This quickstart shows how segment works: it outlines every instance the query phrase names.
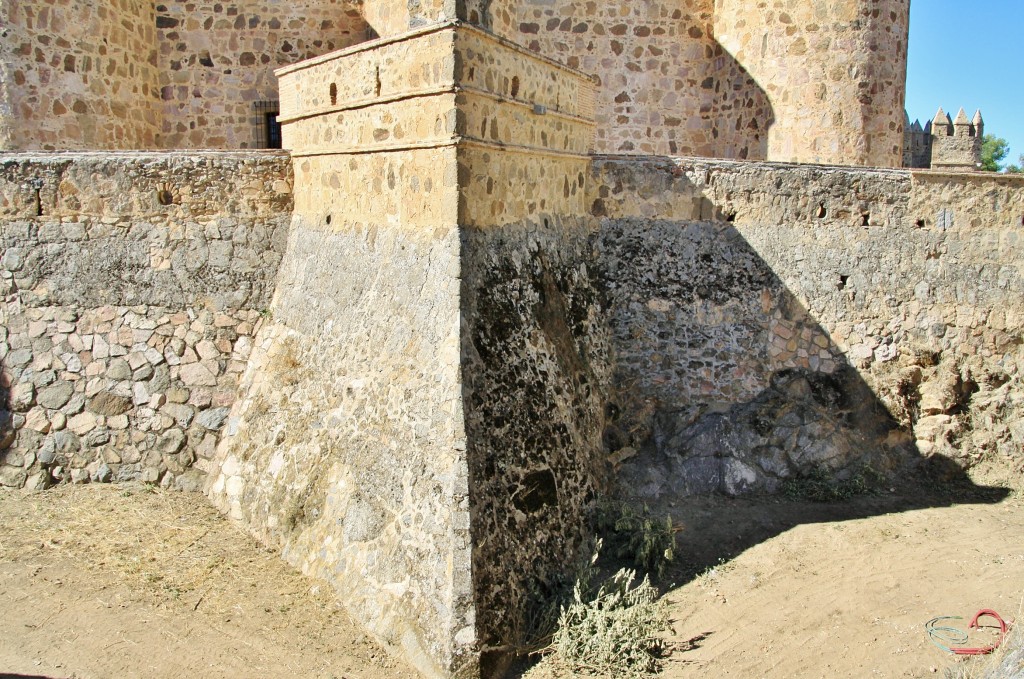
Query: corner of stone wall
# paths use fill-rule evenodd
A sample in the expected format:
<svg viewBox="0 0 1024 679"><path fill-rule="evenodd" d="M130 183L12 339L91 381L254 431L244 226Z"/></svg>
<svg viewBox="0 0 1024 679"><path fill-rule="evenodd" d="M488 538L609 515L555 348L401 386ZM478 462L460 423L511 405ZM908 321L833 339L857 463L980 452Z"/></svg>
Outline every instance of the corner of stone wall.
<svg viewBox="0 0 1024 679"><path fill-rule="evenodd" d="M215 502L306 572L331 583L356 620L427 676L488 676L500 672L521 642L528 598L574 562L590 504L607 480L600 451L601 407L607 358L591 244L595 229L584 200L593 132L593 81L476 28L442 23L280 70L284 137L294 156L296 212L268 320L259 334L218 454L210 493Z"/></svg>

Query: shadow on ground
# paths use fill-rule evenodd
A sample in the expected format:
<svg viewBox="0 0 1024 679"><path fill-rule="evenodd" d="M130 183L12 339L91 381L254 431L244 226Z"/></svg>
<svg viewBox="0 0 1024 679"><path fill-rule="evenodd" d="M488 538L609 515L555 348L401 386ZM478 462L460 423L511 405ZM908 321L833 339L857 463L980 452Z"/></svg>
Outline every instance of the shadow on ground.
<svg viewBox="0 0 1024 679"><path fill-rule="evenodd" d="M896 251L907 262L925 261L934 236L921 229L904 230L900 217L880 217L890 180L884 176L861 179L854 197L842 172L812 177L797 183L748 182L729 167L681 166L671 159L640 161L608 157L596 171L603 184L613 187L593 208L601 225L595 246L605 279L615 367L605 444L618 466L616 495L635 506L647 504L656 515L670 514L684 529L677 535L679 564L662 578L661 586L678 584L800 524L849 520L958 503L999 503L1010 490L974 485L964 472L965 461L957 457L955 431L925 431L921 383L940 378L942 364L955 364L962 358L937 341L947 328L921 327L902 319L902 306L915 298L914 278L871 262L873 253ZM853 318L896 328L869 356L849 356L832 334L838 324ZM1009 377L998 375L950 384L943 417L953 425L970 411L975 394ZM690 220L631 216L629 203L619 206L616 196L647 195L667 200L676 214L691 211ZM836 482L839 502L807 502L809 483L817 478ZM862 214L887 226L849 227L849 221ZM928 450L918 447L922 439L930 439ZM837 242L854 229L857 237Z"/></svg>
<svg viewBox="0 0 1024 679"><path fill-rule="evenodd" d="M938 479L948 479L949 469L935 471L924 470L919 478L841 501L819 502L792 498L782 495L730 498L720 495L695 496L650 506L653 514L671 516L678 529L676 536L676 561L656 582L662 590L672 589L683 585L710 569L735 558L747 550L803 524L851 521L881 515L962 504L995 504L1007 498L1011 492L1007 488L975 485L961 474L953 480L937 480L931 475L939 473Z"/></svg>

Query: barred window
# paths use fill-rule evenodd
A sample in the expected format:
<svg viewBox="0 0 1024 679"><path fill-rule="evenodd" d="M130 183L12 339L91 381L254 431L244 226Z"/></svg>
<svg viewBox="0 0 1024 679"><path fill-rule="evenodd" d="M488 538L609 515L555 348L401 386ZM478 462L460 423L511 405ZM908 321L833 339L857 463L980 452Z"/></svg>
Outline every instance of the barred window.
<svg viewBox="0 0 1024 679"><path fill-rule="evenodd" d="M261 101L254 104L256 111L256 123L257 131L256 148L277 149L282 148L281 126L278 121L279 101Z"/></svg>

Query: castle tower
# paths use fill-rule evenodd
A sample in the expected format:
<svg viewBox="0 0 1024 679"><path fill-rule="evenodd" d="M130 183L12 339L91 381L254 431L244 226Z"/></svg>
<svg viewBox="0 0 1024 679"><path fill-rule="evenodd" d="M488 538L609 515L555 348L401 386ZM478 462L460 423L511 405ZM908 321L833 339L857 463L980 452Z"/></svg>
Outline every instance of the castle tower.
<svg viewBox="0 0 1024 679"><path fill-rule="evenodd" d="M829 3L820 2L780 3L751 3L744 0L717 0L715 11L715 39L765 88L773 110L774 122L768 133L768 160L882 166L900 166L902 154L909 0L845 0Z"/></svg>
<svg viewBox="0 0 1024 679"><path fill-rule="evenodd" d="M980 110L976 112L973 120L969 119L964 109L960 109L955 119L951 119L940 106L932 122L931 137L931 169L963 172L976 171L981 163L981 150L984 125Z"/></svg>
<svg viewBox="0 0 1024 679"><path fill-rule="evenodd" d="M931 161L931 122L926 123L926 127L922 127L919 120L915 119L913 123L905 122L903 168L929 168ZM906 121L910 120L908 115Z"/></svg>

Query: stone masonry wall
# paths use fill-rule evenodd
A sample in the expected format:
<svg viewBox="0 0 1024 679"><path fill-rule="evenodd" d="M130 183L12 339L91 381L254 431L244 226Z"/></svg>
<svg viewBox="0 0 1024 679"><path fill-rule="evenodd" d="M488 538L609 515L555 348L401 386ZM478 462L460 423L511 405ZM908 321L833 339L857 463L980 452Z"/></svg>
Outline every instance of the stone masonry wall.
<svg viewBox="0 0 1024 679"><path fill-rule="evenodd" d="M158 85L154 7L148 0L110 0L103 2L84 0L7 0L0 9L0 40L5 44L0 64L0 150L56 149L65 150L97 148L118 149L155 148L160 130L157 109Z"/></svg>
<svg viewBox="0 0 1024 679"><path fill-rule="evenodd" d="M683 2L634 2L588 3L569 0L555 3L517 2L490 2L468 16L500 35L598 78L597 127L596 150L605 153L688 155L760 159L765 157L768 128L772 121L772 110L764 93L738 62L716 42L713 29L714 7L712 0L687 0Z"/></svg>
<svg viewBox="0 0 1024 679"><path fill-rule="evenodd" d="M42 488L52 483L138 479L198 489L230 407L269 298L283 249L292 202L290 169L286 155L182 154L101 154L9 155L0 162L0 285L5 299L0 311L0 384L8 399L0 415L0 481L4 486Z"/></svg>
<svg viewBox="0 0 1024 679"><path fill-rule="evenodd" d="M278 99L274 70L371 39L458 20L480 25L537 53L598 77L596 150L607 153L655 154L893 166L901 162L908 0L847 0L830 4L790 0L766 7L730 0L685 0L681 2L544 2L512 0L364 0L239 0L143 1L54 0L42 5L12 0L5 5L7 39L17 46L0 64L0 148L264 148L266 118Z"/></svg>
<svg viewBox="0 0 1024 679"><path fill-rule="evenodd" d="M829 3L786 0L770 3L751 3L744 0L717 0L715 4L714 32L718 41L764 88L774 113L774 122L768 132L767 159L776 161L828 163L900 168L902 156L909 0L849 0Z"/></svg>
<svg viewBox="0 0 1024 679"><path fill-rule="evenodd" d="M585 185L593 128L593 83L587 77L469 26L435 24L392 38L383 38L281 70L283 134L296 166L296 210L288 249L268 322L259 333L227 436L219 447L211 498L306 572L330 582L354 617L427 676L480 676L501 670L526 634L527 613L572 563L586 532L584 515L607 479L599 446L606 356L594 277L587 269L594 221L588 216Z"/></svg>
<svg viewBox="0 0 1024 679"><path fill-rule="evenodd" d="M595 163L594 212L601 216L600 260L607 273L616 371L614 404L621 413L606 439L629 487L641 493L726 491L732 493L775 488L781 480L819 465L844 475L867 462L884 471L923 457L946 469L964 468L985 456L1018 456L1024 432L1019 428L1021 348L1021 230L1024 217L1024 183L1013 178L692 161L633 161L606 159Z"/></svg>
<svg viewBox="0 0 1024 679"><path fill-rule="evenodd" d="M209 492L214 502L308 574L330 583L355 620L428 677L448 676L476 666L468 488L459 360L459 241L452 42L450 31L363 45L281 71L283 133L295 164L296 198L292 230L267 323L259 333L227 436L217 452L217 473ZM408 139L400 130L414 133L423 128L433 136ZM411 90L419 94L414 107L401 106Z"/></svg>
<svg viewBox="0 0 1024 679"><path fill-rule="evenodd" d="M741 0L689 0L679 3L649 2L526 2L496 0L466 3L466 18L536 51L599 77L598 152L781 160L896 167L901 164L903 105L909 11L907 0L850 0L832 3L810 3L800 0L752 5Z"/></svg>
<svg viewBox="0 0 1024 679"><path fill-rule="evenodd" d="M164 148L265 148L255 102L278 100L276 68L318 56L366 40L367 28L357 3L351 0L240 0L232 2L207 0L186 2L169 1L156 4L156 17L162 122L160 146Z"/></svg>
<svg viewBox="0 0 1024 679"><path fill-rule="evenodd" d="M565 198L563 178L572 173L585 178L585 160L535 158L491 152L487 162L478 153L462 158L471 178L462 191L469 196L475 218L463 221L463 382L468 451L478 635L485 654L484 668L495 670L538 634L529 619L550 597L569 567L580 559L593 503L607 487L608 477L601 440L608 369L608 338L602 310L600 280L591 264L594 221L571 208L583 206L584 186L572 180ZM546 186L561 195L535 196L548 207L517 223L508 220L517 211L498 207L504 203L513 206L523 186Z"/></svg>

